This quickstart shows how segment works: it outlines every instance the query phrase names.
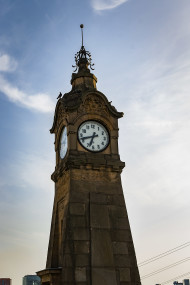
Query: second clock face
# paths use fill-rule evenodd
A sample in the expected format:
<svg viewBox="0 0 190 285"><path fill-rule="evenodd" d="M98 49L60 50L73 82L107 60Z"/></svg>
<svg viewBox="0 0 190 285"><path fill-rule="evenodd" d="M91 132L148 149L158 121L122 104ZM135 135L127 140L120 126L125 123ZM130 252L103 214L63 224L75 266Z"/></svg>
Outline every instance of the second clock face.
<svg viewBox="0 0 190 285"><path fill-rule="evenodd" d="M67 129L65 126L64 129L62 131L60 139L60 156L62 160L65 156L67 151Z"/></svg>
<svg viewBox="0 0 190 285"><path fill-rule="evenodd" d="M109 134L106 128L100 123L96 121L85 121L85 122L81 124L78 130L78 138L81 145L86 149L94 152L98 152L103 150L108 146L109 142Z"/></svg>

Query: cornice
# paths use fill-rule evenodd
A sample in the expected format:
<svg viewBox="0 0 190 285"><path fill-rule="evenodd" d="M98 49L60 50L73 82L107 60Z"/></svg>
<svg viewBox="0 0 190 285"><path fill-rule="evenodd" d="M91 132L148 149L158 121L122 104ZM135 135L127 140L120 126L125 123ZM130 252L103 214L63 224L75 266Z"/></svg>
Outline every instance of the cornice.
<svg viewBox="0 0 190 285"><path fill-rule="evenodd" d="M79 152L70 152L59 165L57 165L55 170L51 176L52 180L56 183L58 181L59 177L63 176L66 171L70 169L79 169L96 170L100 170L112 172L117 172L121 173L123 168L125 167L125 163L121 161L119 155L102 154L98 154L98 153L94 154L83 152L77 153Z"/></svg>

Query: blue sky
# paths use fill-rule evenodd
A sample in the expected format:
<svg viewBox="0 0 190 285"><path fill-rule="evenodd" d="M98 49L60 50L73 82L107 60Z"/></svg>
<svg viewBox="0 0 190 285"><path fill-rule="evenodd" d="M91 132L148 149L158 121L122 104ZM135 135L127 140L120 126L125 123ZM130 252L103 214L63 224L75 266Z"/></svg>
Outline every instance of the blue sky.
<svg viewBox="0 0 190 285"><path fill-rule="evenodd" d="M80 23L84 24L84 45L91 53L95 68L94 74L98 77L97 89L104 93L117 109L126 114L119 122L120 132L119 143L121 159L127 163L122 175L123 186L135 245L138 262L142 261L189 241L190 157L190 98L190 27L189 23L190 5L189 0L78 0L24 0L0 0L0 155L1 159L0 170L0 189L1 193L0 206L0 276L13 278L13 285L21 284L21 278L27 274L32 274L45 267L53 202L54 186L49 177L55 168L54 137L48 133L52 125L56 99L60 91L64 93L71 90L70 82L75 53L80 49L81 42ZM186 262L180 265L141 281L143 285L149 285L164 282L189 271L190 262ZM145 275L189 256L190 249L187 247L168 257L140 268L141 277Z"/></svg>

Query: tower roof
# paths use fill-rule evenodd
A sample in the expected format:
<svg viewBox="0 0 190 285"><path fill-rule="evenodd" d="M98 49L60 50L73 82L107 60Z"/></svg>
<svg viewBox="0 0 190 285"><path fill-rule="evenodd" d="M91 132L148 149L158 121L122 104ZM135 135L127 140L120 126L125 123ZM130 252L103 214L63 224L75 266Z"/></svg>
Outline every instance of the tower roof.
<svg viewBox="0 0 190 285"><path fill-rule="evenodd" d="M75 55L75 65L71 66L75 68L73 75L72 73L71 83L74 89L95 88L96 90L96 86L97 78L90 72L90 68L92 70L94 70L91 57L91 53L85 49L83 42L83 29L84 25L82 24L80 25L82 37L82 44L80 49ZM78 71L77 72L77 73L74 72Z"/></svg>

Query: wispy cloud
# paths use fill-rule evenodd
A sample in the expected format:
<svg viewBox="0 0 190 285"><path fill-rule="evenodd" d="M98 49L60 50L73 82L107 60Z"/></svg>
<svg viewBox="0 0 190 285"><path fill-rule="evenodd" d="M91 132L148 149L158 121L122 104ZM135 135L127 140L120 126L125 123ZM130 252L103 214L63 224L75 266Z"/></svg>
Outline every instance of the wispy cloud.
<svg viewBox="0 0 190 285"><path fill-rule="evenodd" d="M54 108L54 103L50 97L46 94L42 93L38 93L33 95L29 95L24 92L16 87L12 85L6 80L4 76L0 75L0 92L7 96L10 101L19 104L24 107L33 110L46 113L51 112L53 112ZM7 54L4 54L0 56L0 71L3 72L14 72L17 66L17 62Z"/></svg>
<svg viewBox="0 0 190 285"><path fill-rule="evenodd" d="M17 62L12 58L8 55L7 54L3 54L1 55L0 56L0 71L7 72L13 71L15 70L17 66Z"/></svg>
<svg viewBox="0 0 190 285"><path fill-rule="evenodd" d="M107 10L115 8L128 1L129 0L92 0L92 7L97 11Z"/></svg>
<svg viewBox="0 0 190 285"><path fill-rule="evenodd" d="M167 56L164 62L154 62L154 64L147 63L139 72L143 75L134 89L133 99L128 104L126 112L128 115L127 126L121 121L121 135L126 142L122 147L124 153L127 145L128 168L127 189L131 189L130 195L136 195L136 200L139 199L139 204L143 204L160 208L160 202L165 208L170 206L177 210L179 206L186 207L189 195L188 191L190 184L188 176L190 164L190 155L189 151L190 139L189 126L190 128L190 115L189 111L190 107L189 95L190 85L190 67L189 54L186 56L180 55L171 62ZM129 136L131 143L126 143ZM143 188L143 192L138 190Z"/></svg>
<svg viewBox="0 0 190 285"><path fill-rule="evenodd" d="M11 85L8 81L1 76L0 77L0 92L4 93L8 98L11 101L29 109L38 111L46 113L51 112L53 112L55 104L47 94L40 93L32 95L29 95L20 90L16 87Z"/></svg>

